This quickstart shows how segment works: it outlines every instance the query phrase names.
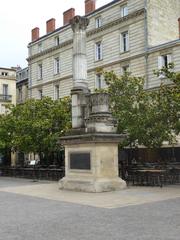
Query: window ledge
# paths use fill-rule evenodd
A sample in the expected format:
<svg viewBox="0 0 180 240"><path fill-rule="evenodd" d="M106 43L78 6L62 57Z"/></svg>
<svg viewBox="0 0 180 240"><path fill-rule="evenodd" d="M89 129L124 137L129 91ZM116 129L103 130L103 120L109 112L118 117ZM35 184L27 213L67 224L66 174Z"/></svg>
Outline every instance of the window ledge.
<svg viewBox="0 0 180 240"><path fill-rule="evenodd" d="M97 63L103 61L103 57L102 59L96 60L93 62Z"/></svg>
<svg viewBox="0 0 180 240"><path fill-rule="evenodd" d="M55 73L52 75L57 76L61 74L62 73L58 72L60 73Z"/></svg>
<svg viewBox="0 0 180 240"><path fill-rule="evenodd" d="M130 52L130 50L126 51L123 51L125 52L120 51L120 55L122 55Z"/></svg>

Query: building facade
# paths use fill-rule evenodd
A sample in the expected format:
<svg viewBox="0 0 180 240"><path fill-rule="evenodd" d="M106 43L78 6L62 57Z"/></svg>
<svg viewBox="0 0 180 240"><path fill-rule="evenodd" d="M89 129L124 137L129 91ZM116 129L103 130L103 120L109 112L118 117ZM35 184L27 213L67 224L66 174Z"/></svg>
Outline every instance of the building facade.
<svg viewBox="0 0 180 240"><path fill-rule="evenodd" d="M179 38L178 19L180 15L180 0L167 1L147 0L116 0L96 10L94 0L85 0L85 15L90 19L90 23L87 29L87 44L88 78L89 87L92 91L105 85L98 69L108 70L113 70L119 75L128 68L133 75L144 76L146 80L145 88L153 88L158 86L160 82L153 74L153 70L160 68L166 63L166 55L169 61L175 61L176 69L180 69L179 54L180 43ZM64 26L55 29L55 19L51 19L46 22L47 32L45 36L39 37L39 28L32 29L32 42L28 45L29 51L29 55L28 59L29 65L29 81L30 97L36 98L40 98L44 95L49 96L55 99L69 95L72 87L72 31L68 21L75 15L75 9L68 9L64 14Z"/></svg>
<svg viewBox="0 0 180 240"><path fill-rule="evenodd" d="M24 103L28 98L28 66L27 68L21 69L22 68L17 69L16 76L16 96L17 96L16 98L17 104Z"/></svg>
<svg viewBox="0 0 180 240"><path fill-rule="evenodd" d="M89 18L90 23L87 29L87 52L88 74L88 84L89 88L92 92L97 88L101 88L106 87L101 72L114 70L119 75L128 70L135 76L143 76L145 79L145 88L150 89L157 88L161 83L163 76L158 77L154 75L153 71L161 68L171 62L175 63L175 71L180 71L180 0L117 0L111 1L103 7L96 9L94 0L85 0L85 16ZM62 27L56 28L54 18L47 21L46 26L47 33L43 36L39 36L39 28L37 27L32 30L32 41L28 44L29 54L28 58L29 74L29 95L33 98L42 98L42 96L48 96L54 99L61 98L70 94L72 87L72 53L73 34L69 22L75 15L75 9L71 8L63 13L64 23Z"/></svg>
<svg viewBox="0 0 180 240"><path fill-rule="evenodd" d="M6 112L6 105L11 103L15 105L16 103L16 68L0 68L0 114L5 114Z"/></svg>

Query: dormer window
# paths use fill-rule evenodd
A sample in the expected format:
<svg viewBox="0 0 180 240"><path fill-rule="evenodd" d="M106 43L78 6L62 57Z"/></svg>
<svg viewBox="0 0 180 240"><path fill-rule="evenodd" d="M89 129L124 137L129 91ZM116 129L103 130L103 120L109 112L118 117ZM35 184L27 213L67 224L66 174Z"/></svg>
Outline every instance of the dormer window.
<svg viewBox="0 0 180 240"><path fill-rule="evenodd" d="M128 10L127 3L125 6L124 4L121 8L121 17L124 17L128 15Z"/></svg>
<svg viewBox="0 0 180 240"><path fill-rule="evenodd" d="M60 45L60 39L58 35L56 38L55 36L55 45L58 46Z"/></svg>
<svg viewBox="0 0 180 240"><path fill-rule="evenodd" d="M4 76L8 76L8 72L1 72L1 75Z"/></svg>
<svg viewBox="0 0 180 240"><path fill-rule="evenodd" d="M102 18L101 17L97 17L95 20L96 28L100 28L102 25Z"/></svg>
<svg viewBox="0 0 180 240"><path fill-rule="evenodd" d="M42 43L39 43L38 46L38 51L39 53L42 52L43 48L42 50Z"/></svg>

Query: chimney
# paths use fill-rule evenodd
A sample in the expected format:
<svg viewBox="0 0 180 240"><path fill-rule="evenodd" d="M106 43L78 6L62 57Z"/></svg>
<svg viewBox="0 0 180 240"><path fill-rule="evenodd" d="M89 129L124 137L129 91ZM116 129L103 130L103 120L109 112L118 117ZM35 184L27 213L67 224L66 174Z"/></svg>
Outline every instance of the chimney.
<svg viewBox="0 0 180 240"><path fill-rule="evenodd" d="M46 23L46 32L47 34L53 32L55 29L55 21L57 21L53 18L49 19Z"/></svg>
<svg viewBox="0 0 180 240"><path fill-rule="evenodd" d="M179 33L179 39L180 37L180 18L178 19L179 25L178 23Z"/></svg>
<svg viewBox="0 0 180 240"><path fill-rule="evenodd" d="M96 0L85 0L85 15L86 15L94 11L95 11L96 7Z"/></svg>
<svg viewBox="0 0 180 240"><path fill-rule="evenodd" d="M63 13L64 19L63 24L64 22L64 25L70 24L69 23L72 18L74 18L75 14L75 9L74 8L70 8L70 9L66 11Z"/></svg>
<svg viewBox="0 0 180 240"><path fill-rule="evenodd" d="M37 27L33 29L32 30L32 42L38 39L39 39L39 28Z"/></svg>

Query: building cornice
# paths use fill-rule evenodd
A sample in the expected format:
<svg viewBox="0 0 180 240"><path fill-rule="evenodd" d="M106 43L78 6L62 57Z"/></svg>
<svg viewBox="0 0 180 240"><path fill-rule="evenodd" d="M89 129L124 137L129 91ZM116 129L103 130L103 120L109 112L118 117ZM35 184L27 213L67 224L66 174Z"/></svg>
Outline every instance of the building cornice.
<svg viewBox="0 0 180 240"><path fill-rule="evenodd" d="M137 17L144 14L145 13L145 9L143 8L139 10L128 15L124 17L119 18L111 22L106 24L103 26L99 28L94 29L87 32L87 37L90 37L100 32L102 32L108 29L113 27L114 26L119 25L121 23ZM72 39L69 40L64 42L57 46L52 47L45 50L39 53L33 55L27 58L27 60L28 62L35 59L36 58L43 56L61 48L65 47L69 45L72 45L73 41Z"/></svg>
<svg viewBox="0 0 180 240"><path fill-rule="evenodd" d="M179 39L172 41L162 44L152 47L148 48L147 53L149 54L154 52L158 52L159 51L164 50L178 46L180 46L180 39Z"/></svg>
<svg viewBox="0 0 180 240"><path fill-rule="evenodd" d="M16 77L14 76L15 77L11 76L0 76L0 80L14 81L16 81Z"/></svg>

